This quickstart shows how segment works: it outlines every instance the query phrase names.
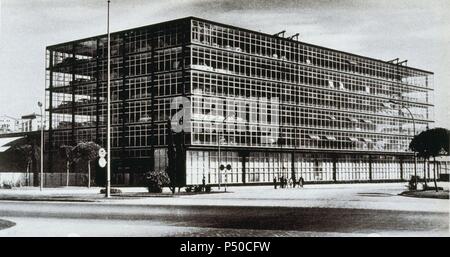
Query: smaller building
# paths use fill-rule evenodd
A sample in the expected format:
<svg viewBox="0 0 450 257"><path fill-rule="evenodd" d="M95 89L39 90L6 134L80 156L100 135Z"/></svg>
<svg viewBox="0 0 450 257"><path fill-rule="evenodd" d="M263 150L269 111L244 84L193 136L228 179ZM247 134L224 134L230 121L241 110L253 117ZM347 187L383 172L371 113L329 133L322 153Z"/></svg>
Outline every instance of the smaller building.
<svg viewBox="0 0 450 257"><path fill-rule="evenodd" d="M42 123L44 123L44 130L45 128L45 122L42 122L39 114L33 113L31 114L22 116L21 118L20 127L20 131L23 132L28 132L40 130L42 127Z"/></svg>
<svg viewBox="0 0 450 257"><path fill-rule="evenodd" d="M0 118L0 134L18 132L19 130L19 128L20 120L16 118L6 115L1 115Z"/></svg>

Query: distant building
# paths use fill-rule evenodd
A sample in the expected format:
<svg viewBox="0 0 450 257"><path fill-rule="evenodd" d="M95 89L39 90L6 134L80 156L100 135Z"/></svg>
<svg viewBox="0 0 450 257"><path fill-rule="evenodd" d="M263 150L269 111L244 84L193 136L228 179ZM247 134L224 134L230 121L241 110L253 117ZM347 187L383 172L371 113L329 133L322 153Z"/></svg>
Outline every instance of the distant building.
<svg viewBox="0 0 450 257"><path fill-rule="evenodd" d="M20 131L23 132L27 132L36 131L41 129L42 125L41 119L39 114L32 113L32 114L22 116L21 118L20 127ZM44 128L45 130L45 125Z"/></svg>
<svg viewBox="0 0 450 257"><path fill-rule="evenodd" d="M167 120L172 120L173 133L182 136L184 156L178 172L184 179L184 184L201 184L204 177L208 184L228 183L237 184L253 184L270 183L278 176L302 178L307 182L390 181L408 180L414 172L413 153L407 149L415 129L417 134L433 123L433 72L409 67L398 61L384 61L293 40L296 36L286 37L258 32L193 17L111 33L112 163L114 184L130 184L146 171L166 169L168 161ZM49 139L50 171L54 156L61 145L74 145L80 141L94 141L106 147L106 119L107 41L106 34L94 37L48 46L46 50L47 98L49 117ZM423 177L423 165L418 165L419 176ZM220 168L223 163L229 170Z"/></svg>
<svg viewBox="0 0 450 257"><path fill-rule="evenodd" d="M9 116L5 115L1 115L0 118L0 134L6 133L10 133L19 132L20 120L16 118Z"/></svg>

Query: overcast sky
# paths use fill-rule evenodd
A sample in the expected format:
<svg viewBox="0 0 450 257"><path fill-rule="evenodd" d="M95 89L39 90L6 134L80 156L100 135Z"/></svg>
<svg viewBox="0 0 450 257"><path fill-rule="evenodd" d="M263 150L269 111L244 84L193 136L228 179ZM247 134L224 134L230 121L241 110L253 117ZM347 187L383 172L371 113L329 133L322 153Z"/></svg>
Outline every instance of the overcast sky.
<svg viewBox="0 0 450 257"><path fill-rule="evenodd" d="M385 60L397 58L409 60L407 65L435 72L435 125L450 128L450 3L446 0L344 0L340 1L320 0L271 0L216 0L173 0L155 1L133 0L111 0L111 30L116 31L160 22L187 16L196 16L254 30L270 33L287 30L287 34L300 33L300 40L306 42ZM0 113L18 117L24 114L39 111L35 103L43 98L45 81L44 59L45 46L106 33L106 0L0 0Z"/></svg>

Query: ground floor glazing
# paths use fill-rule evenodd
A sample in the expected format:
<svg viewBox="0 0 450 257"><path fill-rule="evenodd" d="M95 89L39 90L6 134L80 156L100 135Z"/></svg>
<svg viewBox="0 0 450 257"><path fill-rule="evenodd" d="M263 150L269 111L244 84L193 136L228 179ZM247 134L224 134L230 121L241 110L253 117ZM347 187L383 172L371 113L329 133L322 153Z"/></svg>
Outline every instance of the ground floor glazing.
<svg viewBox="0 0 450 257"><path fill-rule="evenodd" d="M221 183L238 184L272 183L274 178L290 178L294 177L298 180L301 176L305 182L325 183L344 182L357 182L409 180L414 174L414 160L412 156L385 155L343 154L333 153L293 153L253 151L249 152L235 151L221 151L219 160L219 151L188 150L186 154L186 185L201 184L204 176L206 184L217 184ZM426 163L424 168L423 160L419 160L417 164L417 175L423 178L426 166L430 166L429 173L426 169L426 178L434 178L433 165ZM232 168L220 170L220 164L228 165ZM437 168L438 174L443 171Z"/></svg>

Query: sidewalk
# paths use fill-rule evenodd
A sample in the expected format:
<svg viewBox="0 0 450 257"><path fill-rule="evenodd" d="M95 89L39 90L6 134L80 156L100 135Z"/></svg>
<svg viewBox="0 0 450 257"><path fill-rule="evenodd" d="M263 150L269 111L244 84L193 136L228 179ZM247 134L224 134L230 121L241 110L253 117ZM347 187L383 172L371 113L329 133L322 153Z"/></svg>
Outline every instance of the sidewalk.
<svg viewBox="0 0 450 257"><path fill-rule="evenodd" d="M5 189L0 189L0 200L34 201L54 201L93 202L105 200L105 195L100 193L101 187L93 187L89 188L85 187L69 187L47 188L43 188L41 192L40 187L19 187L21 188ZM143 187L126 187L124 188L119 188L124 195L128 194L149 192ZM111 197L116 199L116 196Z"/></svg>
<svg viewBox="0 0 450 257"><path fill-rule="evenodd" d="M249 186L229 187L227 193L223 193L223 186L221 189L222 193L218 193L217 187L213 187L213 193L189 194L184 193L172 195L168 188L165 188L163 194L148 194L146 188L114 187L120 189L123 193L114 195L110 198L105 198L103 194L99 193L101 188L97 187L93 188L77 187L45 188L41 191L37 188L30 188L0 189L0 200L19 201L48 201L81 202L101 204L138 205L175 205L234 206L301 207L341 208L378 209L429 212L449 212L450 206L450 200L416 198L400 196L398 194L406 190L406 183L375 183L373 184L337 184L307 185L303 188L297 188L275 189L270 186ZM449 182L440 182L439 185L445 189L449 188Z"/></svg>

